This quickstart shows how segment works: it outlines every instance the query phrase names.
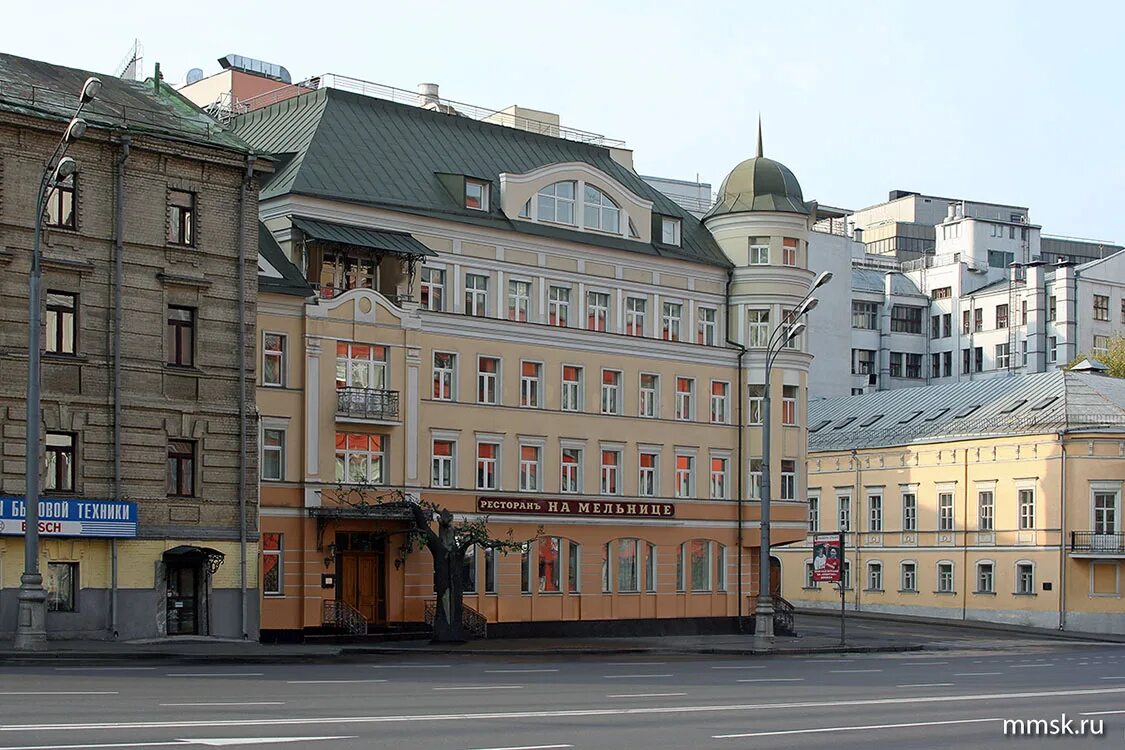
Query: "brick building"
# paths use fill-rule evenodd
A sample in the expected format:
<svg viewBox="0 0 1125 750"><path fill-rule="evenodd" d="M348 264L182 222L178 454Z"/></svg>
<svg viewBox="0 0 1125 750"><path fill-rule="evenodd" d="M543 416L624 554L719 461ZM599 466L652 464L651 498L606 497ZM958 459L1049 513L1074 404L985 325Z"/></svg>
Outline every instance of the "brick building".
<svg viewBox="0 0 1125 750"><path fill-rule="evenodd" d="M48 636L137 637L171 634L257 635L257 485L257 438L252 421L257 261L259 175L270 166L159 80L140 83L102 76L103 92L84 112L90 131L69 149L80 171L49 200L43 234L44 350L42 370L44 447L41 564L48 593ZM26 424L28 279L37 183L89 73L8 55L0 55L0 420L3 458L0 468L0 632L13 631L23 554L21 524Z"/></svg>

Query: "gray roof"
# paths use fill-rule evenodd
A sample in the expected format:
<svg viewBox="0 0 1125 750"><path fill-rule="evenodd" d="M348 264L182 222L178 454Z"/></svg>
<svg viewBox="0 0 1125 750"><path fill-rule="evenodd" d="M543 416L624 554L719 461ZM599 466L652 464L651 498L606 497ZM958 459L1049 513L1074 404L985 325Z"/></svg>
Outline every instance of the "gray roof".
<svg viewBox="0 0 1125 750"><path fill-rule="evenodd" d="M264 260L279 274L281 278L259 272L258 279L259 291L280 293L306 297L315 296L315 290L309 285L295 265L288 259L265 224L259 221L258 228L258 250L260 258Z"/></svg>
<svg viewBox="0 0 1125 750"><path fill-rule="evenodd" d="M333 88L322 88L243 115L235 120L234 133L277 158L276 173L260 192L263 201L290 193L357 203L448 220L651 255L677 258L729 269L730 262L701 221L614 159L607 148L365 96ZM500 196L500 173L525 173L544 166L565 162L590 164L653 205L653 240L649 243L559 226L507 219L494 199L487 213L467 208L445 187L444 176L463 175L492 182L492 196ZM682 247L666 245L661 242L660 215L680 218Z"/></svg>
<svg viewBox="0 0 1125 750"><path fill-rule="evenodd" d="M1056 370L1050 372L1010 377L997 376L966 382L897 389L856 396L809 402L809 448L810 452L856 449L952 439L961 439L1104 428L1125 429L1125 380L1100 375Z"/></svg>
<svg viewBox="0 0 1125 750"><path fill-rule="evenodd" d="M411 258L421 258L437 255L433 251L407 233L373 229L361 226L316 220L294 215L292 219L294 225L310 239L341 245L366 248L382 252L386 252Z"/></svg>
<svg viewBox="0 0 1125 750"><path fill-rule="evenodd" d="M852 269L852 290L882 293L884 292L884 278L887 272L868 269ZM892 293L899 295L922 295L922 293L914 282L903 273L891 272L893 278L892 285Z"/></svg>

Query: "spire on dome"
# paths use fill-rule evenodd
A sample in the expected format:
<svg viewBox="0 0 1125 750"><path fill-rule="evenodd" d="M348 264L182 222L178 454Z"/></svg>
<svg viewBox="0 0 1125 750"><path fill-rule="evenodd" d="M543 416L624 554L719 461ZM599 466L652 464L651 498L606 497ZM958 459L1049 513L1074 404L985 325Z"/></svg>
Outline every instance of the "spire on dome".
<svg viewBox="0 0 1125 750"><path fill-rule="evenodd" d="M757 142L756 158L763 158L762 130L761 117L759 113L758 121Z"/></svg>

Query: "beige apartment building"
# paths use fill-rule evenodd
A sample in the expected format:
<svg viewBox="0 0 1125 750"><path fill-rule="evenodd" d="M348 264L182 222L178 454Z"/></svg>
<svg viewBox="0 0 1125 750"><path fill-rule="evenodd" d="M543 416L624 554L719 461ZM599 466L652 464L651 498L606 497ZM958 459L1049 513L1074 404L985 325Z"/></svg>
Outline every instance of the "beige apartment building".
<svg viewBox="0 0 1125 750"><path fill-rule="evenodd" d="M132 638L187 634L256 637L258 620L257 561L257 440L250 412L254 371L257 198L260 174L269 165L165 85L127 81L103 75L100 96L83 111L90 128L68 151L78 164L76 176L51 194L43 229L42 480L40 566L48 593L48 637ZM0 53L0 444L0 632L13 633L23 563L29 271L38 183L44 166L67 126L88 72ZM245 349L239 350L239 329L246 330Z"/></svg>
<svg viewBox="0 0 1125 750"><path fill-rule="evenodd" d="M297 638L359 618L365 628L420 623L434 594L429 552L400 553L397 534L408 525L396 512L363 504L348 489L375 485L374 496L396 490L440 504L464 519L486 518L494 534L528 540L521 554L477 553L468 566L466 604L486 619L489 634L672 631L730 627L749 612L759 540L757 501L766 342L782 319L808 291L807 236L813 212L791 172L767 158L748 159L728 177L723 202L701 221L646 184L631 168L631 153L554 124L544 133L447 113L431 87L416 107L326 85L235 119L234 133L281 162L261 196L261 219L316 293L300 306L281 299L260 301L258 405L262 432L263 638ZM798 341L779 355L774 369L773 540L800 541L805 531L805 389L810 356Z"/></svg>
<svg viewBox="0 0 1125 750"><path fill-rule="evenodd" d="M1125 474L1125 381L1090 372L1054 372L888 391L810 403L809 439L809 532L846 532L846 605L849 610L983 621L1101 633L1125 633L1122 574L1125 563L1122 497ZM782 561L784 594L798 606L836 609L841 605L837 585L812 582L812 547L808 540L778 551Z"/></svg>

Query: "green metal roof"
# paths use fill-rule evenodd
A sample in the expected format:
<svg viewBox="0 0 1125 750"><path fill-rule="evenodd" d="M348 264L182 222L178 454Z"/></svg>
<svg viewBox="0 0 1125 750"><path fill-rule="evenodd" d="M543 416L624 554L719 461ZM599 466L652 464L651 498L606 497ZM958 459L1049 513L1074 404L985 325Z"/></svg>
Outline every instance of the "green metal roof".
<svg viewBox="0 0 1125 750"><path fill-rule="evenodd" d="M346 245L362 247L409 257L436 256L434 252L409 234L367 228L354 225L327 222L294 216L292 220L293 224L311 239Z"/></svg>
<svg viewBox="0 0 1125 750"><path fill-rule="evenodd" d="M259 265L258 284L259 290L306 297L315 296L315 290L309 285L295 265L288 259L268 228L260 221L258 227L258 241ZM261 261L265 261L279 276L261 272Z"/></svg>
<svg viewBox="0 0 1125 750"><path fill-rule="evenodd" d="M774 160L759 156L744 161L732 170L720 187L718 200L708 213L707 217L725 214L747 212L775 212L809 214L811 210L804 200L801 188L793 172L784 165Z"/></svg>
<svg viewBox="0 0 1125 750"><path fill-rule="evenodd" d="M292 193L377 206L403 212L652 255L676 258L727 268L731 264L701 222L612 158L607 148L373 98L326 87L241 116L234 122L234 133L277 159L275 174L261 192L262 201ZM492 180L494 197L500 195L499 174L522 173L561 162L582 162L601 170L635 194L652 202L654 213L680 218L682 248L661 244L658 237L649 243L524 221L511 221L501 213L497 199L487 214L463 207L442 184L441 174L473 175Z"/></svg>

